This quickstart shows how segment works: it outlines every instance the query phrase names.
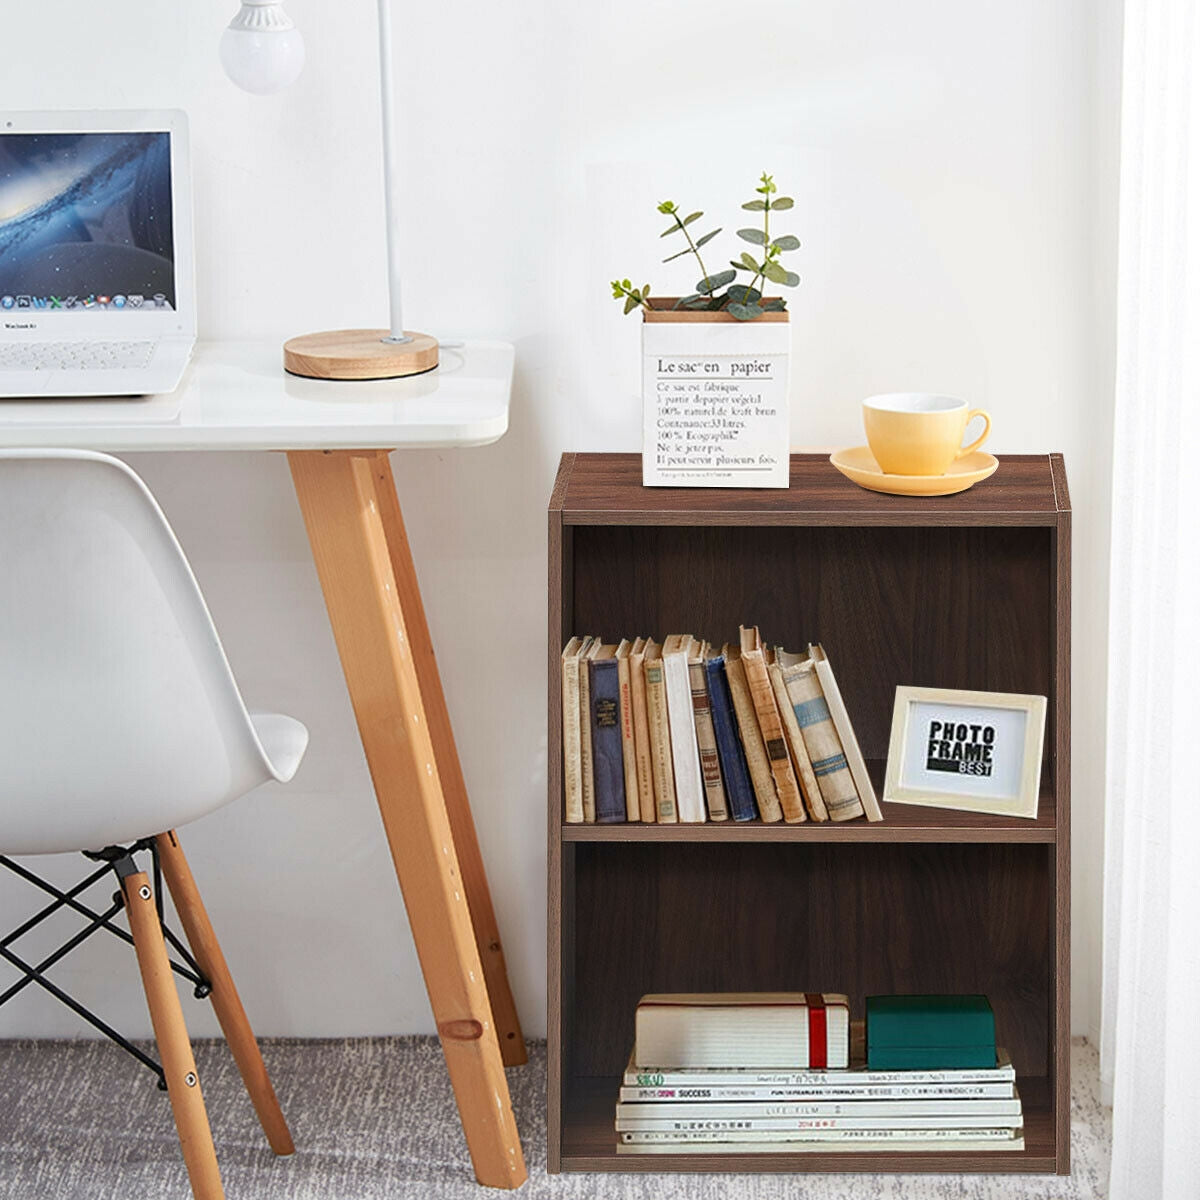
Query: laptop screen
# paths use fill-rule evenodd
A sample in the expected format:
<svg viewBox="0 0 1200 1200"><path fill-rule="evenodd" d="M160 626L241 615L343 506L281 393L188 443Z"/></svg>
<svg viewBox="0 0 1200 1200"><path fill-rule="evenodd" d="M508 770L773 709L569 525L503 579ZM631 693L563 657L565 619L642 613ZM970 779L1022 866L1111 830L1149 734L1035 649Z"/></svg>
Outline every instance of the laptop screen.
<svg viewBox="0 0 1200 1200"><path fill-rule="evenodd" d="M38 310L40 315L58 311L120 311L173 310L176 306L170 139L168 132L131 133L0 133L0 311Z"/></svg>

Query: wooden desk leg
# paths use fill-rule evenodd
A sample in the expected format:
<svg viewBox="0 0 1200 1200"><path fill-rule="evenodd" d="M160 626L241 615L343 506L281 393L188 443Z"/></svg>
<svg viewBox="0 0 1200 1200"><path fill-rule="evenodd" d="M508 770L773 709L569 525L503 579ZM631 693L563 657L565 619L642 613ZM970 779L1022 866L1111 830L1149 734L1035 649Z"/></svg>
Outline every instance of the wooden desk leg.
<svg viewBox="0 0 1200 1200"><path fill-rule="evenodd" d="M486 1186L520 1187L527 1175L512 1110L496 1030L425 708L403 596L416 589L415 580L400 585L376 485L380 453L345 451L290 451L290 466L409 919L477 1179Z"/></svg>
<svg viewBox="0 0 1200 1200"><path fill-rule="evenodd" d="M501 1050L506 1067L527 1063L527 1052L507 974L502 945L468 797L392 473L389 456L383 452L374 461L376 499L381 512L402 611L405 619L442 787Z"/></svg>

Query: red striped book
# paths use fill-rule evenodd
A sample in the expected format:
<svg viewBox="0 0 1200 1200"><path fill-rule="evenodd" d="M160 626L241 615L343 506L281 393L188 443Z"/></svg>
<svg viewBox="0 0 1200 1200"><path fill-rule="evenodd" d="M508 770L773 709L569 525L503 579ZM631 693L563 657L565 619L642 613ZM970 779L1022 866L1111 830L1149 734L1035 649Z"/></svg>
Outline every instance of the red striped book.
<svg viewBox="0 0 1200 1200"><path fill-rule="evenodd" d="M850 1038L848 997L838 993L712 993L708 994L661 994L644 996L638 1004L635 1021L636 1039L634 1055L638 1069L723 1068L750 1068L771 1070L845 1068L849 1065Z"/></svg>

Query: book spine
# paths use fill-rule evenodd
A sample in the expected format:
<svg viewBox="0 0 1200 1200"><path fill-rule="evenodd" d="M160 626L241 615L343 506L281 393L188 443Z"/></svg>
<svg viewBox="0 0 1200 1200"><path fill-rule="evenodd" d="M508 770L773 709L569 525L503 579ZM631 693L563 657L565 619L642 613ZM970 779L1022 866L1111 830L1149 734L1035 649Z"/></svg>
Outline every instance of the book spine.
<svg viewBox="0 0 1200 1200"><path fill-rule="evenodd" d="M776 661L768 664L768 672L800 791L809 815L815 821L822 822L828 820L828 813L819 789L804 742L789 699L779 663Z"/></svg>
<svg viewBox="0 0 1200 1200"><path fill-rule="evenodd" d="M774 1087L826 1086L927 1085L963 1086L969 1084L1000 1084L1011 1088L1015 1080L1015 1069L1011 1065L988 1070L954 1069L935 1070L825 1071L806 1070L777 1072L740 1069L707 1070L701 1069L661 1071L628 1069L623 1075L623 1084L630 1087L667 1087L684 1088L707 1087L723 1088L728 1085Z"/></svg>
<svg viewBox="0 0 1200 1200"><path fill-rule="evenodd" d="M643 653L634 651L629 657L629 670L630 686L634 700L634 747L637 757L637 803L641 813L640 820L653 823L656 817L654 798L654 770L650 763L650 724L646 709L646 664Z"/></svg>
<svg viewBox="0 0 1200 1200"><path fill-rule="evenodd" d="M669 1102L633 1103L622 1101L617 1106L617 1115L635 1121L643 1119L666 1120L695 1120L737 1118L820 1118L841 1117L859 1119L903 1117L934 1119L943 1122L948 1118L995 1118L992 1124L1002 1124L1004 1119L1021 1117L1021 1101L1013 1099L934 1099L735 1102Z"/></svg>
<svg viewBox="0 0 1200 1200"><path fill-rule="evenodd" d="M671 737L672 759L674 771L677 813L680 822L701 823L706 819L703 783L701 774L686 652L676 651L663 657Z"/></svg>
<svg viewBox="0 0 1200 1200"><path fill-rule="evenodd" d="M652 756L652 772L657 823L674 823L678 821L674 783L669 719L667 709L666 687L661 659L645 662L644 670L646 685L647 708Z"/></svg>
<svg viewBox="0 0 1200 1200"><path fill-rule="evenodd" d="M884 819L846 708L830 663L822 647L816 646L810 648L811 655L816 664L817 674L826 698L834 725L837 730L866 816L869 821L878 822Z"/></svg>
<svg viewBox="0 0 1200 1200"><path fill-rule="evenodd" d="M616 1126L617 1132L685 1131L855 1130L885 1130L891 1128L908 1130L998 1128L1014 1129L1023 1127L1023 1119L1020 1115L1005 1117L986 1115L972 1116L950 1115L859 1117L845 1116L750 1117L731 1115L726 1117L664 1118L626 1116L618 1111Z"/></svg>
<svg viewBox="0 0 1200 1200"><path fill-rule="evenodd" d="M753 704L746 681L744 667L740 659L726 654L726 674L760 818L765 823L781 822L783 815Z"/></svg>
<svg viewBox="0 0 1200 1200"><path fill-rule="evenodd" d="M643 653L634 653L630 658L630 666L637 778L637 792L639 800L640 821L652 824L656 819L656 810L652 766L651 744L646 699L646 688Z"/></svg>
<svg viewBox="0 0 1200 1200"><path fill-rule="evenodd" d="M589 659L582 656L579 663L580 734L580 773L583 817L584 823L594 823L596 819L592 736Z"/></svg>
<svg viewBox="0 0 1200 1200"><path fill-rule="evenodd" d="M776 705L762 650L747 651L743 648L742 659L751 696L762 733L765 748L785 822L798 823L807 819L799 789L792 767L781 721Z"/></svg>
<svg viewBox="0 0 1200 1200"><path fill-rule="evenodd" d="M630 822L640 821L640 813L632 690L631 666L626 646L626 653L618 659L619 710L624 779L625 819Z"/></svg>
<svg viewBox="0 0 1200 1200"><path fill-rule="evenodd" d="M563 658L562 673L563 773L564 777L564 820L568 823L582 823L584 819L582 792L579 674L579 663L576 657Z"/></svg>
<svg viewBox="0 0 1200 1200"><path fill-rule="evenodd" d="M712 723L723 779L726 786L728 808L734 821L741 822L756 820L757 814L753 789L745 756L737 730L723 656L716 656L707 660L705 664Z"/></svg>
<svg viewBox="0 0 1200 1200"><path fill-rule="evenodd" d="M898 1084L849 1087L832 1084L824 1086L732 1086L645 1087L621 1086L618 1100L629 1102L652 1102L663 1101L724 1103L746 1101L764 1102L798 1100L822 1101L976 1099L1011 1099L1013 1095L1013 1084L934 1084L918 1085Z"/></svg>
<svg viewBox="0 0 1200 1200"><path fill-rule="evenodd" d="M806 1131L740 1131L737 1138L731 1139L725 1132L700 1130L680 1131L627 1131L620 1135L625 1144L693 1144L716 1143L727 1145L733 1142L869 1142L884 1141L907 1142L1011 1142L1015 1136L1013 1128L981 1128L975 1129L945 1128L941 1129L812 1130Z"/></svg>
<svg viewBox="0 0 1200 1200"><path fill-rule="evenodd" d="M862 816L864 811L816 673L815 666L809 659L802 663L785 668L783 673L788 694L811 760L814 773L831 820L842 821Z"/></svg>
<svg viewBox="0 0 1200 1200"><path fill-rule="evenodd" d="M617 659L589 662L592 748L595 791L595 819L597 823L616 823L625 821L624 768L619 707L619 675Z"/></svg>
<svg viewBox="0 0 1200 1200"><path fill-rule="evenodd" d="M699 758L709 821L724 821L728 819L725 791L720 764L710 699L706 679L704 662L698 659L688 664L689 676Z"/></svg>

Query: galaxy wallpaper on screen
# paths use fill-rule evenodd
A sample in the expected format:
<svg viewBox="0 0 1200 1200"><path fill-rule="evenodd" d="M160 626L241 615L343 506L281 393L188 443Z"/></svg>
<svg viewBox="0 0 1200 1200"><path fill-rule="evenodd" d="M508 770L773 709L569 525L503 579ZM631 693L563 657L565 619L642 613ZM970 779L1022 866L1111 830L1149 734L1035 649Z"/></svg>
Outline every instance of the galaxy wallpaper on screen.
<svg viewBox="0 0 1200 1200"><path fill-rule="evenodd" d="M0 135L0 306L7 312L18 309L58 310L175 308L175 290L169 133L6 134Z"/></svg>

